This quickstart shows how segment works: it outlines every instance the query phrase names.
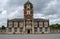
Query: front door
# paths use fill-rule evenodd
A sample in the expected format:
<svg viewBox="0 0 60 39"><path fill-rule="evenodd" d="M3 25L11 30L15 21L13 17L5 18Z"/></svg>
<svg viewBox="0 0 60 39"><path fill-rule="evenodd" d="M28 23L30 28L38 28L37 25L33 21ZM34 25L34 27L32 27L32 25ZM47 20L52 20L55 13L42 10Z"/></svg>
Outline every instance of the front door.
<svg viewBox="0 0 60 39"><path fill-rule="evenodd" d="M30 34L30 30L28 30L27 33Z"/></svg>

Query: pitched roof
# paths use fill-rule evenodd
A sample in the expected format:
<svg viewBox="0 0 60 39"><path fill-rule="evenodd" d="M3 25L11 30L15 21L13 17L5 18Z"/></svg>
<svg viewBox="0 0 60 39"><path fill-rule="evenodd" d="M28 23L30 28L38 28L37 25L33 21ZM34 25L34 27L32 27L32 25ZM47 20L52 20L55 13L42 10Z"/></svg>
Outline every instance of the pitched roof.
<svg viewBox="0 0 60 39"><path fill-rule="evenodd" d="M24 18L16 18L8 20L9 21L24 21ZM39 18L35 18L32 20L37 21L49 21L49 19L45 19Z"/></svg>
<svg viewBox="0 0 60 39"><path fill-rule="evenodd" d="M14 18L16 19L7 20L10 21L23 21L25 19L21 18Z"/></svg>
<svg viewBox="0 0 60 39"><path fill-rule="evenodd" d="M49 21L49 19L38 18L34 18L34 21Z"/></svg>
<svg viewBox="0 0 60 39"><path fill-rule="evenodd" d="M23 5L30 4L32 5L32 4L29 0Z"/></svg>

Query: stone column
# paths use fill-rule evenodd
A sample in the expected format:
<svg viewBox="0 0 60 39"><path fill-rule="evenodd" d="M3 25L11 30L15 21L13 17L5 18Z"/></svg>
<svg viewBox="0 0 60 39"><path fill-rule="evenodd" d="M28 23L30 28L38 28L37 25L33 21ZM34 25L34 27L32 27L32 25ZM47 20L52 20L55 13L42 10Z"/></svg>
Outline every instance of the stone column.
<svg viewBox="0 0 60 39"><path fill-rule="evenodd" d="M6 29L6 33L8 33L9 32L7 27Z"/></svg>
<svg viewBox="0 0 60 39"><path fill-rule="evenodd" d="M40 31L38 27L38 29L38 34Z"/></svg>
<svg viewBox="0 0 60 39"><path fill-rule="evenodd" d="M48 33L50 33L50 27L48 27Z"/></svg>
<svg viewBox="0 0 60 39"><path fill-rule="evenodd" d="M17 33L21 33L19 31L19 28L17 28Z"/></svg>
<svg viewBox="0 0 60 39"><path fill-rule="evenodd" d="M25 19L24 21L23 32L24 34L25 32Z"/></svg>
<svg viewBox="0 0 60 39"><path fill-rule="evenodd" d="M12 28L12 33L14 33L14 28Z"/></svg>
<svg viewBox="0 0 60 39"><path fill-rule="evenodd" d="M32 33L34 33L34 23L33 25L34 21L33 19L32 22Z"/></svg>
<svg viewBox="0 0 60 39"><path fill-rule="evenodd" d="M45 27L43 27L43 31L45 34Z"/></svg>

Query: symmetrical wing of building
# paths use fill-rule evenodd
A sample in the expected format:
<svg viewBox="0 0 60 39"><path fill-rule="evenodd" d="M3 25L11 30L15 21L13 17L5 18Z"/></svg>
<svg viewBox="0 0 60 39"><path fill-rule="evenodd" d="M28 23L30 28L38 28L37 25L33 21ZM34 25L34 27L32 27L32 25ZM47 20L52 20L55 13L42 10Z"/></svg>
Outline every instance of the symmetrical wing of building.
<svg viewBox="0 0 60 39"><path fill-rule="evenodd" d="M10 34L15 33L20 34L18 33L24 34L22 33L28 34L41 33L49 33L50 32L49 21L48 19L43 19L39 18L37 19L33 18L33 10L34 12L33 8L33 4L29 1L27 1L24 5L24 18L17 18L9 20L7 20L7 31L8 35L10 32Z"/></svg>

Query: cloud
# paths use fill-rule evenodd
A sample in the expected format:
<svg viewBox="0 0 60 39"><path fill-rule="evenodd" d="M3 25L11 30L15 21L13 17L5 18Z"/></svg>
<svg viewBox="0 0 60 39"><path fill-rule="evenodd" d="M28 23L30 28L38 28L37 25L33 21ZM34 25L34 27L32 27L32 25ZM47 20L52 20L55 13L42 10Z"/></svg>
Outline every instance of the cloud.
<svg viewBox="0 0 60 39"><path fill-rule="evenodd" d="M7 19L19 18L21 18L22 17L23 19L23 8L24 7L20 6L14 11L9 13L11 14L7 14L7 11L5 10L4 9L0 15L0 26L1 24L6 26Z"/></svg>
<svg viewBox="0 0 60 39"><path fill-rule="evenodd" d="M44 14L36 13L34 14L34 18L46 18L42 15Z"/></svg>
<svg viewBox="0 0 60 39"><path fill-rule="evenodd" d="M32 0L34 1L30 0L31 3L33 3L34 9L34 18L40 18L49 19L50 20L50 24L59 23L60 23L60 17L59 19L60 15L60 0ZM24 16L23 12L24 13L23 9L24 7L24 3L28 1L26 0L0 0L0 26L3 25L5 25L6 27L7 19L20 18L24 18L23 14Z"/></svg>

